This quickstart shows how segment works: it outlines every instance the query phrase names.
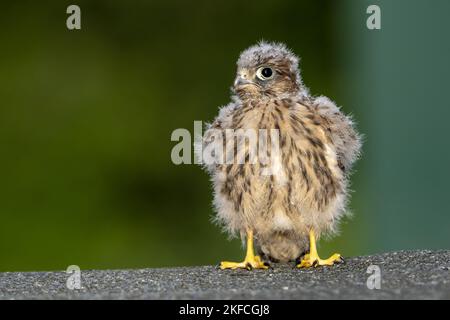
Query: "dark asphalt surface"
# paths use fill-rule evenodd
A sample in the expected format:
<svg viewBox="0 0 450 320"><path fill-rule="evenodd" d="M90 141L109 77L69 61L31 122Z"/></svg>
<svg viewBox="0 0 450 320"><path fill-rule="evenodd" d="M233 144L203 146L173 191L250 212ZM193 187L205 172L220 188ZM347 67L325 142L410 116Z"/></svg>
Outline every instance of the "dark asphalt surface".
<svg viewBox="0 0 450 320"><path fill-rule="evenodd" d="M227 270L223 271L211 266L132 270L101 270L81 271L81 290L69 290L66 286L68 275L64 272L22 272L0 273L0 299L450 299L450 250L443 251L404 251L361 257L347 258L344 264L334 266L303 270L296 269L291 265L281 265L273 264L271 270ZM367 289L367 279L372 275L366 272L370 265L377 265L381 271L381 289Z"/></svg>

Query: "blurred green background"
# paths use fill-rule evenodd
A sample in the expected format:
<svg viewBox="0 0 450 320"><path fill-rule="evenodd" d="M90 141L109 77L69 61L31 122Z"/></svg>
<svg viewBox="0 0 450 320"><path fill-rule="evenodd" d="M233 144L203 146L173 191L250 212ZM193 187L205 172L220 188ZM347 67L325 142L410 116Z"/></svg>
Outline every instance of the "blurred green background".
<svg viewBox="0 0 450 320"><path fill-rule="evenodd" d="M243 254L239 241L229 241L219 228L210 223L212 195L208 176L196 165L174 165L171 161L171 132L178 127L193 130L193 120L211 121L220 107L229 101L229 88L234 78L236 60L240 51L262 39L284 42L300 56L303 79L313 94L325 94L343 106L343 110L353 114L366 138L363 159L358 163L353 179L351 208L355 216L342 225L342 234L331 241L320 243L324 256L336 250L347 256L402 249L450 247L450 206L449 202L450 160L448 137L450 106L447 98L450 70L449 1L402 0L288 1L103 1L2 1L0 15L0 271L64 269L72 263L83 268L127 268L214 264L223 259L241 259ZM79 4L82 12L82 31L69 31L65 26L68 4ZM371 3L381 6L382 30L366 29L366 9Z"/></svg>

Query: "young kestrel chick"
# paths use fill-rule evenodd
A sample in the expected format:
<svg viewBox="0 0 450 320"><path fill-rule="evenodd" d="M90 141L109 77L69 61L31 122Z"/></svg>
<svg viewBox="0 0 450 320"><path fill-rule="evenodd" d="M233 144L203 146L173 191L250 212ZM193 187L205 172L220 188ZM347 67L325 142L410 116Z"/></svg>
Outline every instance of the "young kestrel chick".
<svg viewBox="0 0 450 320"><path fill-rule="evenodd" d="M324 96L312 98L300 77L297 57L283 44L262 42L243 51L237 63L237 74L233 89L232 102L221 109L218 116L206 131L202 141L202 150L227 147L223 159L229 159L229 149L234 151L235 160L204 164L212 178L217 221L221 223L231 235L239 235L242 239L247 238L247 254L243 262L221 262L221 268L268 268L263 260L286 262L303 258L297 267L307 267L321 265L331 265L342 260L338 253L327 259L321 259L317 253L316 242L322 235L335 233L340 217L345 216L348 193L348 179L352 165L359 155L362 142L351 119L342 113L332 101ZM230 129L255 130L258 148L266 146L263 153L252 154L250 144L236 139L218 139L217 132L223 133L223 137L229 136ZM263 258L254 254L253 240L257 251ZM278 149L270 149L276 141ZM271 132L278 133L278 138L272 136ZM270 133L260 135L265 129Z"/></svg>

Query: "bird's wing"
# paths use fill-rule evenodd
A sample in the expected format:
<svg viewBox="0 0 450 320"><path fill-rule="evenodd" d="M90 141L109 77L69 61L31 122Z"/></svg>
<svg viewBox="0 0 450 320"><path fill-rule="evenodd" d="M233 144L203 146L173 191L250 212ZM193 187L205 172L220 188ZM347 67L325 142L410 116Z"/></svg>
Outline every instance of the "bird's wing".
<svg viewBox="0 0 450 320"><path fill-rule="evenodd" d="M238 103L232 102L225 106L221 107L218 115L212 123L206 125L206 130L203 137L196 137L195 150L196 155L198 159L203 159L203 150L208 147L215 148L212 144L216 144L220 143L220 146L216 147L223 149L223 141L216 140L216 133L221 132L224 139L225 135L224 130L230 128L233 120L233 116L234 112L238 106ZM215 168L215 164L207 163L203 160L203 164L206 170L210 172Z"/></svg>
<svg viewBox="0 0 450 320"><path fill-rule="evenodd" d="M351 117L344 114L335 103L328 98L321 95L320 97L314 98L312 102L313 107L319 115L322 120L326 130L334 144L338 158L338 163L340 167L344 172L348 172L357 158L359 157L361 150L362 143L361 135L356 130L355 125Z"/></svg>

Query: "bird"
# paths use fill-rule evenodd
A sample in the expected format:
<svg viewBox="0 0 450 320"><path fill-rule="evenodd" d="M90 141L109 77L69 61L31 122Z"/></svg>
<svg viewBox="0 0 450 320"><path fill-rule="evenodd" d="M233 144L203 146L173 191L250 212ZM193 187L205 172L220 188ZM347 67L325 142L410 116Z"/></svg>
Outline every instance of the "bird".
<svg viewBox="0 0 450 320"><path fill-rule="evenodd" d="M202 165L211 177L215 212L214 220L232 237L239 237L246 246L246 255L242 262L221 261L220 269L268 269L272 262L295 262L297 267L304 268L332 265L343 262L343 257L337 253L324 260L319 256L316 243L321 237L334 235L338 232L339 222L348 215L349 183L353 165L361 155L362 135L358 133L352 116L344 114L334 102L325 96L313 96L304 84L300 74L299 58L283 43L261 41L241 52L238 59L236 77L231 89L231 103L219 108L218 116L209 124L195 149L199 157L205 156L206 149L215 161L202 161ZM252 132L258 133L245 137L256 139L256 145L264 150L255 153L249 142L244 139L238 140L236 132ZM268 148L274 144L278 148Z"/></svg>

